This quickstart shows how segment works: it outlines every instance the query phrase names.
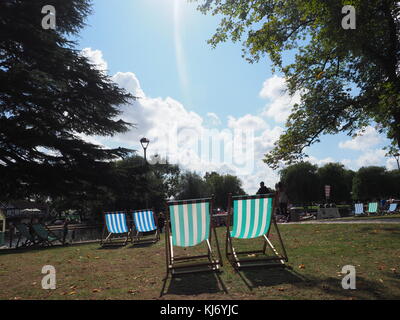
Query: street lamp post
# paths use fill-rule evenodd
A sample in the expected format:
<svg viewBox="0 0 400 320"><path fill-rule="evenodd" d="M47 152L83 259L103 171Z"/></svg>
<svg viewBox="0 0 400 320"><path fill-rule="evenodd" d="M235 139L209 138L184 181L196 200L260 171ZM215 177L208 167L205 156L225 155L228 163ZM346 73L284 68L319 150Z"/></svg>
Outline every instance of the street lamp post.
<svg viewBox="0 0 400 320"><path fill-rule="evenodd" d="M147 163L146 152L146 150L150 142L147 138L143 137L140 141L141 144L144 151L144 157L145 163Z"/></svg>
<svg viewBox="0 0 400 320"><path fill-rule="evenodd" d="M140 141L142 147L144 151L144 158L145 164L147 164L146 151L148 146L150 142L148 138L143 137ZM148 207L148 194L146 193L145 197L146 205L146 210Z"/></svg>
<svg viewBox="0 0 400 320"><path fill-rule="evenodd" d="M400 169L400 153L398 153L394 155L394 157L396 160L398 168L399 171Z"/></svg>

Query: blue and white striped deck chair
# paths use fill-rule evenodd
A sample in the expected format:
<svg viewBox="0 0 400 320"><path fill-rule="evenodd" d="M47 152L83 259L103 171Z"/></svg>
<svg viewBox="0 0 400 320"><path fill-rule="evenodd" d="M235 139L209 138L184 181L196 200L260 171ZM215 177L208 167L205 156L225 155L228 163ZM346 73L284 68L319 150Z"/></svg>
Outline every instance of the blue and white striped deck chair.
<svg viewBox="0 0 400 320"><path fill-rule="evenodd" d="M391 203L389 206L387 213L391 214L396 212L398 205L397 203Z"/></svg>
<svg viewBox="0 0 400 320"><path fill-rule="evenodd" d="M363 203L356 203L355 206L355 215L360 215L364 214L364 207Z"/></svg>
<svg viewBox="0 0 400 320"><path fill-rule="evenodd" d="M215 230L211 216L213 202L213 198L200 199L179 201L171 201L167 202L168 211L166 222L166 242L167 278L169 274L188 273L200 271L217 271L222 265L222 260ZM184 248L194 247L202 243L206 243L207 254L190 256L186 255L178 257L174 255L174 247L186 247ZM218 256L218 260L214 258L213 252L211 244L212 233L214 233Z"/></svg>
<svg viewBox="0 0 400 320"><path fill-rule="evenodd" d="M285 248L277 225L274 216L275 193L274 194L247 196L235 196L229 195L228 205L229 221L227 225L226 242L226 254L228 259L236 270L242 267L265 266L284 266L288 260ZM250 251L240 252L236 250L233 245L233 239L254 239L261 237L263 240L263 249ZM270 233L272 225L274 225L281 249L283 254L279 254L270 240ZM273 255L266 255L267 246L271 249ZM253 258L240 258L240 255L245 255ZM230 226L232 221L232 231Z"/></svg>
<svg viewBox="0 0 400 320"><path fill-rule="evenodd" d="M378 213L378 202L371 202L373 203L369 203L368 208L368 214Z"/></svg>
<svg viewBox="0 0 400 320"><path fill-rule="evenodd" d="M132 212L132 215L134 226L132 230L132 240L133 244L152 241L152 242L156 242L161 238L159 238L157 218L154 213L154 209L145 209L141 210L136 210ZM140 239L140 235L145 235L149 233L153 233L155 238Z"/></svg>
<svg viewBox="0 0 400 320"><path fill-rule="evenodd" d="M124 241L124 245L127 243L130 236L130 228L128 227L127 218L126 212L122 211L116 212L104 212L103 216L104 218L104 225L102 238L100 244L103 245L112 243L112 239L113 237L121 239L121 235L122 236L126 235L126 239ZM120 240L119 242L115 242L115 244L121 244ZM104 240L107 231L108 234Z"/></svg>

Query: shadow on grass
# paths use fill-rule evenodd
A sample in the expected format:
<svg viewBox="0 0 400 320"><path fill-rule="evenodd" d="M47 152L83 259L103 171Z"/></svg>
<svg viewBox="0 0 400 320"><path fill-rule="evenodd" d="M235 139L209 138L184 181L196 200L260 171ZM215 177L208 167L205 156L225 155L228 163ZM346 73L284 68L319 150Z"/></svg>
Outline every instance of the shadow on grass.
<svg viewBox="0 0 400 320"><path fill-rule="evenodd" d="M307 282L297 284L298 289L307 289L317 290L333 296L337 299L349 299L366 300L371 299L376 300L399 299L400 295L390 292L390 290L382 284L376 281L369 280L363 277L357 276L356 281L356 290L346 290L342 288L341 282L341 278L328 277L319 279L317 278L309 278Z"/></svg>
<svg viewBox="0 0 400 320"><path fill-rule="evenodd" d="M131 244L127 247L128 249L143 248L150 247L154 245L157 245L155 244L157 243L152 240L147 241L143 240L143 241L139 243Z"/></svg>
<svg viewBox="0 0 400 320"><path fill-rule="evenodd" d="M258 287L267 287L285 284L293 284L301 282L305 282L308 280L288 267L277 267L273 268L259 267L249 267L241 269L238 274L249 289L252 290Z"/></svg>
<svg viewBox="0 0 400 320"><path fill-rule="evenodd" d="M190 296L202 294L228 293L227 289L220 276L219 272L205 272L203 273L194 273L170 276L170 283L166 286L166 290L162 289L161 296L163 297L167 295L185 295Z"/></svg>
<svg viewBox="0 0 400 320"><path fill-rule="evenodd" d="M398 227L387 227L379 226L379 228L376 226L367 226L369 227L364 227L360 229L360 232L363 232L367 233L371 235L375 235L385 233L392 235L400 236L400 228Z"/></svg>
<svg viewBox="0 0 400 320"><path fill-rule="evenodd" d="M67 243L63 245L61 244L57 244L50 246L37 246L23 247L15 248L0 250L0 255L8 255L25 253L32 252L37 252L57 249L70 247L72 245L69 243Z"/></svg>
<svg viewBox="0 0 400 320"><path fill-rule="evenodd" d="M101 246L98 248L96 249L99 250L110 250L121 249L127 246L123 244L108 244L110 245L105 245Z"/></svg>

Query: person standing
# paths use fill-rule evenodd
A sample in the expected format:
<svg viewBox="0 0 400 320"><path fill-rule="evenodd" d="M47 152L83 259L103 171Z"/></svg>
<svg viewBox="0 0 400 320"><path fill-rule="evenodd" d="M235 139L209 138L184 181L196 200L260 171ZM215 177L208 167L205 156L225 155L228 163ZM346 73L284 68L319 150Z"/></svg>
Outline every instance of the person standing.
<svg viewBox="0 0 400 320"><path fill-rule="evenodd" d="M289 201L285 186L280 182L278 184L279 198L278 198L280 213L286 217L286 221L289 222L290 220L290 215L288 211L288 203Z"/></svg>
<svg viewBox="0 0 400 320"><path fill-rule="evenodd" d="M259 194L267 194L271 193L271 190L265 186L264 182L262 182L264 181L260 182L260 187L257 192L256 194L258 195Z"/></svg>

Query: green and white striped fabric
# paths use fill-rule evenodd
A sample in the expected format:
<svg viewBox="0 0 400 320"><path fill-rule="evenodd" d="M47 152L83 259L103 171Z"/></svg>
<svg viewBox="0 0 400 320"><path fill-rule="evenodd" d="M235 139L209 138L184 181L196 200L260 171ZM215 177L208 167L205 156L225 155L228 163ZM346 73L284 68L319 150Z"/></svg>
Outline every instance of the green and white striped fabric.
<svg viewBox="0 0 400 320"><path fill-rule="evenodd" d="M194 246L209 238L210 220L210 202L197 202L199 203L177 204L169 205L172 234L172 242L174 246L187 247Z"/></svg>
<svg viewBox="0 0 400 320"><path fill-rule="evenodd" d="M257 198L253 199L241 199L233 200L233 225L230 237L242 239L249 239L261 236L267 233L270 227L271 223L273 203L273 198Z"/></svg>
<svg viewBox="0 0 400 320"><path fill-rule="evenodd" d="M371 213L376 213L378 209L378 203L376 202L372 203L369 203L369 205L368 212Z"/></svg>

